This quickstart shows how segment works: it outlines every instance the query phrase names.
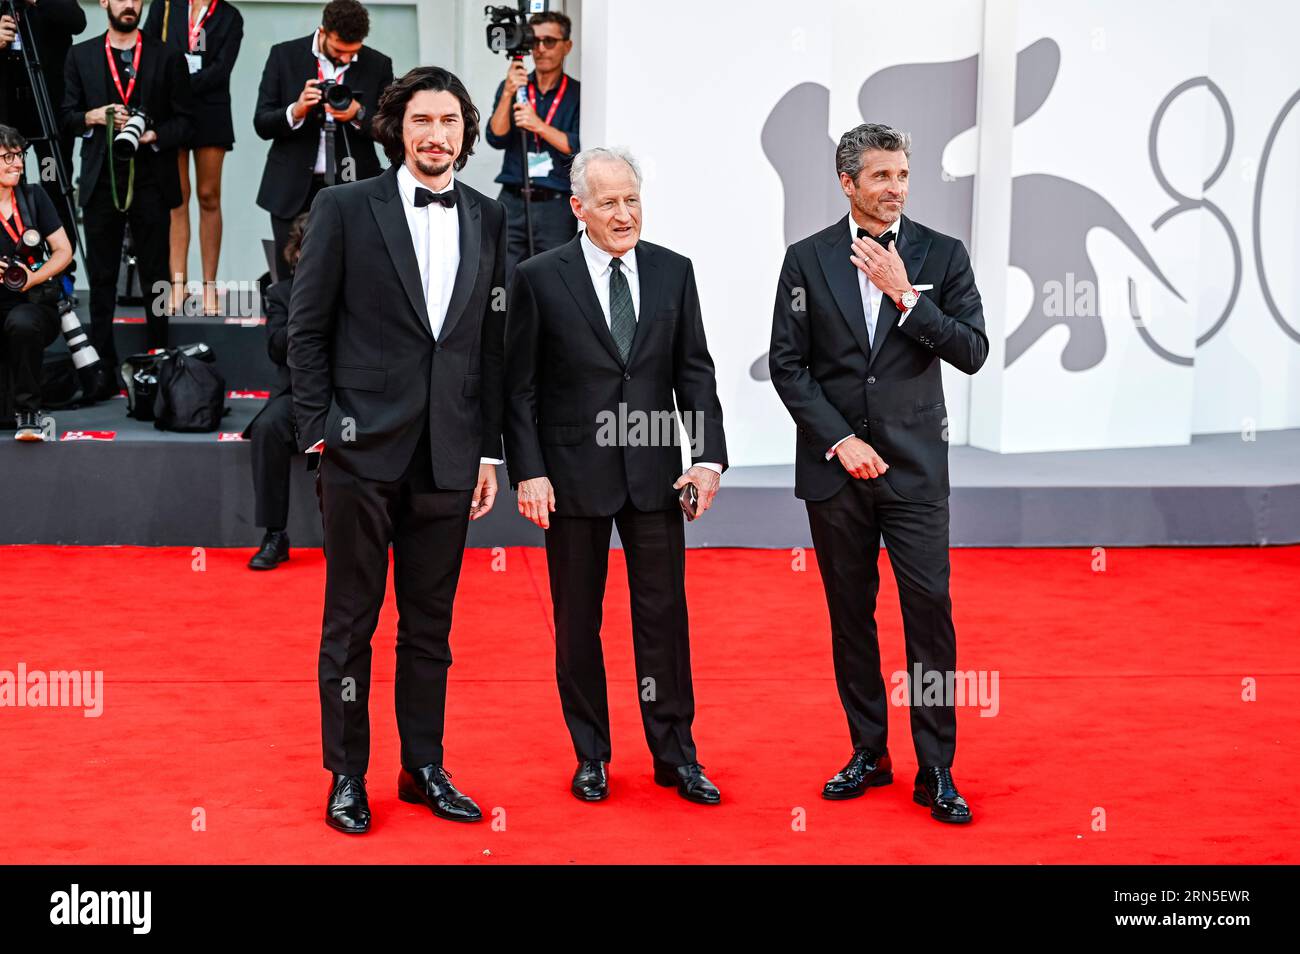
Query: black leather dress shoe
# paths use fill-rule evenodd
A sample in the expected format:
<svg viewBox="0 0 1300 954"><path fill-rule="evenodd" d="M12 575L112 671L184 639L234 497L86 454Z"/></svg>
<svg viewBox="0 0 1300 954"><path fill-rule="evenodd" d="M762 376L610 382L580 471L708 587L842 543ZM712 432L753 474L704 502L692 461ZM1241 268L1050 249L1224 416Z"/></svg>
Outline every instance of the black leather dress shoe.
<svg viewBox="0 0 1300 954"><path fill-rule="evenodd" d="M326 820L328 825L336 830L350 834L360 834L369 831L371 817L365 785L364 776L346 775L332 773L332 787L327 801Z"/></svg>
<svg viewBox="0 0 1300 954"><path fill-rule="evenodd" d="M666 787L676 787L679 795L683 798L693 802L709 805L719 804L721 799L719 790L703 773L703 766L697 763L674 767L656 760L654 766L654 780L658 785Z"/></svg>
<svg viewBox="0 0 1300 954"><path fill-rule="evenodd" d="M844 768L825 784L822 794L824 798L831 800L841 800L859 797L869 788L891 784L893 780L892 763L887 751L878 755L868 750L857 750Z"/></svg>
<svg viewBox="0 0 1300 954"><path fill-rule="evenodd" d="M475 822L482 820L482 814L476 803L453 786L450 780L450 774L440 765L430 764L412 771L402 768L398 781L398 795L402 801L415 804L425 804L436 816L454 821Z"/></svg>
<svg viewBox="0 0 1300 954"><path fill-rule="evenodd" d="M572 780L571 790L575 797L585 801L597 801L605 799L609 794L606 762L589 759L579 762Z"/></svg>
<svg viewBox="0 0 1300 954"><path fill-rule="evenodd" d="M932 817L942 822L953 823L967 823L971 821L971 812L965 800L958 792L949 767L923 766L918 770L913 797L916 803L930 808Z"/></svg>
<svg viewBox="0 0 1300 954"><path fill-rule="evenodd" d="M257 553L249 560L248 567L255 570L267 570L274 569L278 564L289 560L289 538L286 531L267 531Z"/></svg>

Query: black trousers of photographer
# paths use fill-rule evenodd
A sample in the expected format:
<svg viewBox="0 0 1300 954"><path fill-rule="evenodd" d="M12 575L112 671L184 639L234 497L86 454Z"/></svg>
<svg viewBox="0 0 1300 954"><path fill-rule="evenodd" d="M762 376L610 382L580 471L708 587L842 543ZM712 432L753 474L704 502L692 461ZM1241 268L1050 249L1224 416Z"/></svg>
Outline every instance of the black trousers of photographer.
<svg viewBox="0 0 1300 954"><path fill-rule="evenodd" d="M40 380L44 351L59 335L59 323L56 311L52 306L15 301L5 293L0 293L0 347L14 396L14 411L20 413L38 411L40 406Z"/></svg>
<svg viewBox="0 0 1300 954"><path fill-rule="evenodd" d="M537 189L544 198L531 202L531 215L535 254L562 246L572 240L577 233L578 222L571 209L567 194ZM508 288L516 265L529 257L525 207L524 200L518 186L504 185L498 197L505 207L507 218L507 253L505 267L505 281Z"/></svg>
<svg viewBox="0 0 1300 954"><path fill-rule="evenodd" d="M116 369L121 365L112 336L125 227L129 223L144 303L148 348L163 348L168 344L168 324L170 211L158 189L137 181L132 203L125 212L119 212L114 204L107 174L101 176L84 207L85 253L89 284L90 339L108 368ZM124 189L118 196L124 198Z"/></svg>

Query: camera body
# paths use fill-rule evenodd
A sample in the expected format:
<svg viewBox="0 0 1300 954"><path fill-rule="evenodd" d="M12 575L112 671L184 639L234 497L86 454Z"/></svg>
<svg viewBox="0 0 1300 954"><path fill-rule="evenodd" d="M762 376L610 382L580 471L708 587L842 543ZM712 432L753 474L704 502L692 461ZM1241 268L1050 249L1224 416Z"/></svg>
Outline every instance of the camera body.
<svg viewBox="0 0 1300 954"><path fill-rule="evenodd" d="M35 228L27 228L20 237L20 244L8 261L0 257L0 273L5 288L13 292L21 292L26 284L28 272L39 266L43 247L42 237Z"/></svg>
<svg viewBox="0 0 1300 954"><path fill-rule="evenodd" d="M504 53L512 59L519 59L531 52L537 40L528 19L532 14L546 12L550 6L548 0L518 0L517 7L501 6L485 6L485 15L490 19L486 29L487 45L493 53Z"/></svg>
<svg viewBox="0 0 1300 954"><path fill-rule="evenodd" d="M322 101L330 106L333 110L343 111L349 108L354 99L354 94L350 87L334 79L324 79L319 82L317 88L322 92Z"/></svg>

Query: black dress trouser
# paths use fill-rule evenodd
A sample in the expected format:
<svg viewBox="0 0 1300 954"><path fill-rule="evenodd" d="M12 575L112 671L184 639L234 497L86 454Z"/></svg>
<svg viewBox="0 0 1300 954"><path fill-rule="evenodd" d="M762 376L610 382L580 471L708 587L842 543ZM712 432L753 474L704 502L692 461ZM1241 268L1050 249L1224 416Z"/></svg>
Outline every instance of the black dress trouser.
<svg viewBox="0 0 1300 954"><path fill-rule="evenodd" d="M875 612L879 583L878 556L882 536L898 586L903 622L913 743L919 764L951 767L955 753L956 715L952 699L946 696L937 704L926 700L912 678L919 662L924 681L932 671L945 675L956 670L956 640L949 591L949 501L915 502L902 499L883 478L851 479L826 501L806 501L810 528L829 609L835 676L855 750L886 751L888 694L882 675Z"/></svg>
<svg viewBox="0 0 1300 954"><path fill-rule="evenodd" d="M628 500L616 514L603 517L565 517L554 514L545 538L556 634L556 672L563 713L578 758L610 762L611 748L606 682L600 634L612 525L617 525L627 565L638 698L647 743L654 758L672 767L697 761L691 729L694 714L685 577L684 518L679 510L640 512Z"/></svg>
<svg viewBox="0 0 1300 954"><path fill-rule="evenodd" d="M104 172L84 206L83 215L89 291L90 339L107 368L116 370L120 364L113 336L113 320L117 302L117 290L125 228L129 221L144 304L148 348L167 347L168 328L169 278L170 211L157 188L137 182L133 200L126 212L119 212L113 202L108 173Z"/></svg>
<svg viewBox="0 0 1300 954"><path fill-rule="evenodd" d="M318 668L324 767L339 774L364 775L368 767L370 740L368 710L372 637L385 596L390 543L393 551L394 587L399 617L396 642L395 708L401 745L401 764L409 769L443 762L443 732L447 674L452 661L449 643L452 609L464 552L472 490L440 490L434 484L427 425L403 477L393 481L376 481L352 474L325 449L318 470L326 562L325 606Z"/></svg>

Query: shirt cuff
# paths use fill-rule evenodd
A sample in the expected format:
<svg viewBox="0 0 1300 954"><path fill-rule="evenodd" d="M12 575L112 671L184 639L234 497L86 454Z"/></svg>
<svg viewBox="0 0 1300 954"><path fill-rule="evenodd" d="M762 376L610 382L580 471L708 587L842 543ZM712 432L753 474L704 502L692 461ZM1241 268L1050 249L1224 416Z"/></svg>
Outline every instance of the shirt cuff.
<svg viewBox="0 0 1300 954"><path fill-rule="evenodd" d="M828 461L834 457L838 446L854 435L850 434L842 438L834 444L832 446L825 456Z"/></svg>
<svg viewBox="0 0 1300 954"><path fill-rule="evenodd" d="M304 451L304 453L322 453L325 445L324 439L322 439L316 442Z"/></svg>
<svg viewBox="0 0 1300 954"><path fill-rule="evenodd" d="M901 314L897 324L900 327L906 319L910 314L912 310L914 310L915 305L913 308L908 309Z"/></svg>
<svg viewBox="0 0 1300 954"><path fill-rule="evenodd" d="M486 457L480 457L480 463L484 464L500 465L504 463L503 459L490 458Z"/></svg>
<svg viewBox="0 0 1300 954"><path fill-rule="evenodd" d="M290 104L287 108L286 113L286 118L291 130L295 130L302 126L305 121L305 117L300 120L295 120L293 113L294 104Z"/></svg>
<svg viewBox="0 0 1300 954"><path fill-rule="evenodd" d="M700 462L693 466L699 466L713 471L720 476L723 472L723 468L720 464L712 462Z"/></svg>

